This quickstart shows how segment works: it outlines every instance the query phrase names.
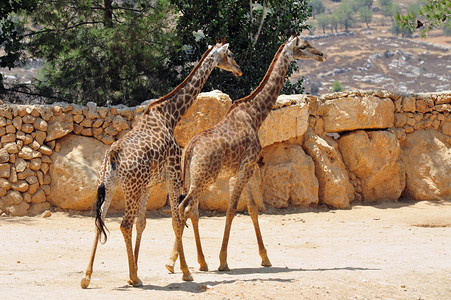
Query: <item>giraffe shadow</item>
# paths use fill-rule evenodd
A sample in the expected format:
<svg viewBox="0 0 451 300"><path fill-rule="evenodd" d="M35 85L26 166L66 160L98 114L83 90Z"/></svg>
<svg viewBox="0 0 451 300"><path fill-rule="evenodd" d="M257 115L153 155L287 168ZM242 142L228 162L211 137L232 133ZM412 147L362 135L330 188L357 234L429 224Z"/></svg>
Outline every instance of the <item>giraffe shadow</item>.
<svg viewBox="0 0 451 300"><path fill-rule="evenodd" d="M202 293L213 287L218 285L231 284L238 282L276 282L283 283L292 282L293 278L285 278L287 279L273 277L271 278L251 278L253 279L240 278L210 281L196 281L171 283L165 286L151 285L144 285L137 288L145 290L162 291L183 291L193 293ZM272 267L270 268L237 268L226 272L220 271L210 271L210 273L214 273L224 277L240 275L259 274L272 274L292 272L316 272L339 271L368 271L381 270L379 269L360 267L346 267L324 268L315 268L309 269L281 267ZM135 288L128 285L115 289L121 291L125 291Z"/></svg>

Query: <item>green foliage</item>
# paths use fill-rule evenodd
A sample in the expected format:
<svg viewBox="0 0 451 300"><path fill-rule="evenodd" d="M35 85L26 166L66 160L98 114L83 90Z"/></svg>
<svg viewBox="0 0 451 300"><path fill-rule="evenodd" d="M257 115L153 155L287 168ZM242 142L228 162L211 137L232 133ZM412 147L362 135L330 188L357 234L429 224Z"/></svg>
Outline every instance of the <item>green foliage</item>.
<svg viewBox="0 0 451 300"><path fill-rule="evenodd" d="M168 53L172 47L176 47L170 27L174 19L170 5L166 0L144 1L119 1L105 0L100 3L94 0L57 0L51 2L40 0L30 19L41 29L32 33L28 49L34 56L44 60L45 64L35 82L38 91L45 96L76 103L85 103L93 101L100 105L111 104L119 104L136 105L147 99L162 95L171 87L169 73L165 68Z"/></svg>
<svg viewBox="0 0 451 300"><path fill-rule="evenodd" d="M4 53L0 53L0 68L13 68L18 62L21 56L23 48L23 36L22 34L24 30L23 23L19 17L20 14L24 12L33 10L36 1L30 0L13 0L11 1L0 1L0 46L3 46ZM3 89L3 77L0 72L0 93Z"/></svg>
<svg viewBox="0 0 451 300"><path fill-rule="evenodd" d="M194 61L198 60L209 44L217 38L225 37L230 44L230 48L234 53L235 59L242 68L243 76L238 78L229 73L218 70L214 70L206 84L205 89L219 89L229 94L232 99L238 99L247 95L258 86L280 45L288 39L291 28L298 33L307 28L303 24L311 14L311 10L308 6L308 0L297 1L293 0L252 1L244 0L217 1L213 4L207 0L192 1L188 0L170 0L181 11L176 31L182 44L194 50L194 54L174 53L171 57L171 63L172 67L182 66L182 77L187 75ZM294 63L287 74L288 78L295 67Z"/></svg>
<svg viewBox="0 0 451 300"><path fill-rule="evenodd" d="M326 8L323 2L323 0L311 0L310 4L308 5L311 7L312 11L312 15L315 19L316 17L316 16L325 12Z"/></svg>
<svg viewBox="0 0 451 300"><path fill-rule="evenodd" d="M399 5L395 4L393 0L378 0L380 6L381 12L384 16L392 18L394 16L400 11Z"/></svg>
<svg viewBox="0 0 451 300"><path fill-rule="evenodd" d="M339 92L344 91L344 89L341 84L338 80L335 80L332 87L332 91L335 92Z"/></svg>
<svg viewBox="0 0 451 300"><path fill-rule="evenodd" d="M398 12L395 16L396 25L406 30L414 31L419 29L421 35L425 36L429 30L442 26L446 29L450 30L451 24L450 20L451 16L451 0L422 0L422 8L412 7L409 11L409 8L406 15L402 15Z"/></svg>
<svg viewBox="0 0 451 300"><path fill-rule="evenodd" d="M373 14L371 7L365 6L361 6L358 11L360 19L360 20L366 24L368 28L370 28L369 23L371 23Z"/></svg>
<svg viewBox="0 0 451 300"><path fill-rule="evenodd" d="M319 14L318 16L317 14L316 20L319 28L320 27L323 31L324 34L327 28L331 23L331 18L329 15L325 14Z"/></svg>
<svg viewBox="0 0 451 300"><path fill-rule="evenodd" d="M338 23L345 27L345 31L348 31L350 26L352 25L355 20L355 14L353 2L350 0L346 0L348 1L343 2L339 5L337 9L334 13L338 21Z"/></svg>

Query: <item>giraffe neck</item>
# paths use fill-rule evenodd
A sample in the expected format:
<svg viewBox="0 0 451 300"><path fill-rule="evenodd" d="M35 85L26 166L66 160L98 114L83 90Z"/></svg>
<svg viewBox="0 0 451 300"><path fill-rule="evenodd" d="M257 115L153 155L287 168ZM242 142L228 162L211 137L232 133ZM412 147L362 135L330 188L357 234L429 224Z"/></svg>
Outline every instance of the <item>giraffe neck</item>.
<svg viewBox="0 0 451 300"><path fill-rule="evenodd" d="M257 89L247 97L242 100L244 100L242 105L240 105L251 117L254 121L254 125L259 128L270 112L275 103L276 102L282 88L287 71L291 61L283 44L279 50L269 68L267 73Z"/></svg>
<svg viewBox="0 0 451 300"><path fill-rule="evenodd" d="M212 54L214 50L212 46L204 55L185 80L170 93L149 105L144 113L144 114L154 109L165 116L167 124L170 128L175 128L175 127L182 117L192 104L202 89L212 71L217 63Z"/></svg>

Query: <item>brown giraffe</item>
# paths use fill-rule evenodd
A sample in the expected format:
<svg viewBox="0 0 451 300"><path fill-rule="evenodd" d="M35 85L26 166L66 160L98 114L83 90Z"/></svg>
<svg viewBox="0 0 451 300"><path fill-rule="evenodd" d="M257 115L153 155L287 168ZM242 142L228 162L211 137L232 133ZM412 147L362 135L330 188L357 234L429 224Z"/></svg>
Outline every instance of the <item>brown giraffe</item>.
<svg viewBox="0 0 451 300"><path fill-rule="evenodd" d="M295 59L313 59L319 61L325 61L325 55L311 46L308 42L294 35L279 48L265 76L260 84L249 96L234 102L227 114L217 125L197 135L192 139L184 150L182 158L182 169L184 181L184 188L188 190L186 197L179 205L180 218L186 221L187 217L191 218L195 237L200 270L208 270L202 250L198 229L198 222L199 218L198 207L199 198L211 184L215 182L219 174L231 175L237 178L233 191L229 200L222 246L220 252L220 271L230 270L227 263L227 248L232 221L235 215L238 201L242 191L256 168L262 149L258 136L258 129L269 113L277 99L282 87L290 62ZM257 238L260 255L262 259L261 266L271 266L262 238L258 222L258 209L248 188L249 197L248 210L253 223ZM171 258L177 257L172 253ZM172 260L173 265L176 260Z"/></svg>
<svg viewBox="0 0 451 300"><path fill-rule="evenodd" d="M90 282L97 245L102 236L106 242L106 235L104 222L107 211L113 197L113 188L117 183L122 189L125 196L125 214L121 223L120 228L125 241L129 267L129 279L128 283L134 286L139 286L143 284L137 275L139 250L142 233L146 225L146 219L145 215L150 187L166 179L168 181L169 197L172 213L172 223L176 239L176 247L180 256L180 264L183 275L182 280L193 280L183 255L182 236L185 221L180 220L177 208L182 185L180 163L181 151L174 137L174 128L200 92L212 70L216 67L232 72L237 76L241 76L240 68L233 58L227 44L223 42L208 49L189 75L184 81L171 92L148 106L135 127L120 139L115 142L106 152L104 160L99 172L96 208L96 233L90 260L84 277L81 281L82 288L87 288ZM132 231L135 218L137 218L136 229L137 234L134 250L132 244Z"/></svg>

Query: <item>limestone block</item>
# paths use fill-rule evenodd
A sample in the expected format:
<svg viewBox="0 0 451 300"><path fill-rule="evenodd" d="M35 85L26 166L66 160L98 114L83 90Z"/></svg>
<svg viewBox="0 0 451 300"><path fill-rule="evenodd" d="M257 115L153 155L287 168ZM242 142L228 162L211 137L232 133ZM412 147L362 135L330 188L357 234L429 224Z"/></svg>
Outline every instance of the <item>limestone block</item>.
<svg viewBox="0 0 451 300"><path fill-rule="evenodd" d="M442 126L442 132L447 135L450 136L451 136L451 121L445 121L443 125Z"/></svg>
<svg viewBox="0 0 451 300"><path fill-rule="evenodd" d="M43 190L42 189L38 189L32 196L31 199L31 203L41 203L46 202L46 196Z"/></svg>
<svg viewBox="0 0 451 300"><path fill-rule="evenodd" d="M23 201L19 203L8 207L5 209L6 213L12 216L25 216L28 214L28 210L30 206L29 204Z"/></svg>
<svg viewBox="0 0 451 300"><path fill-rule="evenodd" d="M11 173L11 169L9 163L0 163L0 177L3 178L7 178L9 177Z"/></svg>
<svg viewBox="0 0 451 300"><path fill-rule="evenodd" d="M10 156L7 150L3 148L0 148L0 163L5 163L9 161Z"/></svg>
<svg viewBox="0 0 451 300"><path fill-rule="evenodd" d="M226 211L228 206L229 201L235 185L236 179L235 177L225 176L220 175L216 182L209 186L206 192L199 198L199 208L205 210L213 210ZM257 169L243 190L237 205L237 211L242 211L247 209L248 197L252 197L260 211L265 210L261 188L261 177L260 170Z"/></svg>
<svg viewBox="0 0 451 300"><path fill-rule="evenodd" d="M29 186L27 182L24 180L20 180L15 183L11 184L12 189L19 192L23 192L27 191Z"/></svg>
<svg viewBox="0 0 451 300"><path fill-rule="evenodd" d="M42 213L47 210L50 209L51 204L47 202L44 202L40 203L32 203L29 209L28 210L28 215L33 216L35 216Z"/></svg>
<svg viewBox="0 0 451 300"><path fill-rule="evenodd" d="M50 184L51 188L51 192L47 200L52 204L61 208L79 210L90 210L96 199L98 172L103 160L105 152L108 148L108 146L93 138L86 137L70 134L60 140L61 148L59 152L53 152L51 158L53 162L50 166L49 175L44 175L43 184ZM157 190L151 190L148 205L148 209L155 209L160 208L166 204L167 192L164 185L164 193ZM114 209L120 209L124 207L124 199L121 192L117 192L110 207Z"/></svg>
<svg viewBox="0 0 451 300"><path fill-rule="evenodd" d="M406 170L406 188L404 194L406 197L418 200L430 200L451 199L451 148L445 135L438 131L430 129L431 130L419 130L407 135L406 140L401 144L402 150L402 157Z"/></svg>
<svg viewBox="0 0 451 300"><path fill-rule="evenodd" d="M15 142L16 140L16 134L14 133L9 133L1 137L1 143L8 143Z"/></svg>
<svg viewBox="0 0 451 300"><path fill-rule="evenodd" d="M350 181L349 176L338 149L337 143L330 138L324 139L316 135L310 127L307 131L303 147L306 152L313 160L315 164L315 173L319 183L319 202L330 206L334 208L348 208L354 199L354 189Z"/></svg>
<svg viewBox="0 0 451 300"><path fill-rule="evenodd" d="M362 129L385 129L394 126L394 103L388 98L381 99L372 95L361 95L363 96L345 97L324 101L322 104L323 108L324 128L326 132L338 132Z"/></svg>
<svg viewBox="0 0 451 300"><path fill-rule="evenodd" d="M294 138L303 136L307 130L309 118L309 106L305 99L305 95L280 95L273 109L263 123L259 130L259 137L262 147L264 147L279 142L287 141Z"/></svg>
<svg viewBox="0 0 451 300"><path fill-rule="evenodd" d="M406 112L415 112L416 110L416 100L414 96L407 96L403 98L402 103L403 111Z"/></svg>
<svg viewBox="0 0 451 300"><path fill-rule="evenodd" d="M125 119L120 115L116 115L113 120L112 123L112 128L118 132L129 129L130 127ZM91 125L92 127L92 124Z"/></svg>
<svg viewBox="0 0 451 300"><path fill-rule="evenodd" d="M74 128L73 122L73 118L71 114L62 114L58 115L55 115L51 117L48 123L48 127L47 132L46 141L51 141L63 137L71 132ZM56 107L58 106L54 106L54 110Z"/></svg>
<svg viewBox="0 0 451 300"><path fill-rule="evenodd" d="M36 118L36 119L33 124L35 130L43 131L43 132L47 131L48 125L48 123L44 120L40 118Z"/></svg>
<svg viewBox="0 0 451 300"><path fill-rule="evenodd" d="M177 141L181 147L185 147L191 138L197 134L217 124L226 114L232 103L232 102L229 96L219 91L215 90L215 91L204 93L200 93L194 101L193 105L189 108L183 117L177 125L174 132Z"/></svg>
<svg viewBox="0 0 451 300"><path fill-rule="evenodd" d="M264 203L271 206L279 208L285 208L291 206L302 206L306 207L317 204L319 200L318 195L318 181L315 175L315 167L312 159L306 155L300 144L278 143L267 147L263 151L263 166L261 167L262 181L262 190L264 197Z"/></svg>
<svg viewBox="0 0 451 300"><path fill-rule="evenodd" d="M339 149L346 165L349 171L353 173L360 179L362 191L362 198L364 202L385 201L397 201L405 187L405 169L400 157L401 149L398 141L395 135L387 131L367 131L360 130L343 135L338 139Z"/></svg>
<svg viewBox="0 0 451 300"><path fill-rule="evenodd" d="M3 145L3 146L6 151L10 154L14 154L19 152L19 150L18 145L14 142L10 142Z"/></svg>

